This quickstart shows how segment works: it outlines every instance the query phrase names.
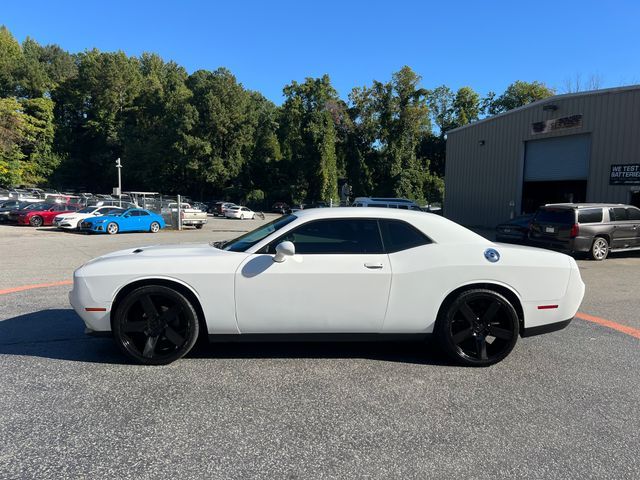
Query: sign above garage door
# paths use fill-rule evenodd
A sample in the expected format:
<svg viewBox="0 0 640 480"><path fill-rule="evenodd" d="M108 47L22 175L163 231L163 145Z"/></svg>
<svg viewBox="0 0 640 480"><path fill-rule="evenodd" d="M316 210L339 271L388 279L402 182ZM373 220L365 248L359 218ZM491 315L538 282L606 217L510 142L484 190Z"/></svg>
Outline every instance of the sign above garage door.
<svg viewBox="0 0 640 480"><path fill-rule="evenodd" d="M633 185L640 184L640 164L615 164L611 165L610 176L610 185Z"/></svg>
<svg viewBox="0 0 640 480"><path fill-rule="evenodd" d="M531 128L531 133L532 135L552 132L566 129L582 127L582 115L578 114L571 116L532 123Z"/></svg>
<svg viewBox="0 0 640 480"><path fill-rule="evenodd" d="M526 142L524 181L551 181L586 180L589 172L590 136L586 134L557 137Z"/></svg>

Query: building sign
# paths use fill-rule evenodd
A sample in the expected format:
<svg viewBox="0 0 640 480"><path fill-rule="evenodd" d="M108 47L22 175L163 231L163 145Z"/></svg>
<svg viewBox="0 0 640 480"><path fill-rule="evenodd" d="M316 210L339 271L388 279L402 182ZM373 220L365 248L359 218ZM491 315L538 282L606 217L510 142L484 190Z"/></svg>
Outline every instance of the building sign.
<svg viewBox="0 0 640 480"><path fill-rule="evenodd" d="M640 184L640 164L615 164L611 165L609 185L627 185Z"/></svg>
<svg viewBox="0 0 640 480"><path fill-rule="evenodd" d="M543 134L565 129L582 127L582 115L578 114L567 117L531 123L531 134Z"/></svg>

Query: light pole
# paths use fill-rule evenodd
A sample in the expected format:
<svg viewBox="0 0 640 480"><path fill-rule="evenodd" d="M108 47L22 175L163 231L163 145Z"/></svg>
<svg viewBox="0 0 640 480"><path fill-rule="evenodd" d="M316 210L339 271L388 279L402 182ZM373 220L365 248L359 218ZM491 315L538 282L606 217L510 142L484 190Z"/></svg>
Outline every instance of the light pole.
<svg viewBox="0 0 640 480"><path fill-rule="evenodd" d="M122 207L122 203L121 196L122 198L121 183L121 171L122 167L121 160L120 158L117 158L116 163L116 167L118 170L118 189L119 203L119 207Z"/></svg>

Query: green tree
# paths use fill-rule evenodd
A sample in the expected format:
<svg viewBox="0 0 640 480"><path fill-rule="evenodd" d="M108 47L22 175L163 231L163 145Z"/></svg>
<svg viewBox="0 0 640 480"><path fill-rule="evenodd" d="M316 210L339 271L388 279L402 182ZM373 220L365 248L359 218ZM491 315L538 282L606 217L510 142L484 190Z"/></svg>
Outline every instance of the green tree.
<svg viewBox="0 0 640 480"><path fill-rule="evenodd" d="M527 82L518 80L507 87L504 93L500 96L496 98L492 91L488 96L490 100L486 103L489 114L497 114L520 107L541 99L547 98L555 94L554 90L542 83L537 81L531 82Z"/></svg>
<svg viewBox="0 0 640 480"><path fill-rule="evenodd" d="M481 103L479 94L469 87L461 87L456 93L452 106L455 128L465 125L478 119L481 112Z"/></svg>
<svg viewBox="0 0 640 480"><path fill-rule="evenodd" d="M282 146L282 154L290 169L291 174L290 178L293 202L300 203L306 199L338 202L337 178L336 133L332 111L338 100L337 93L332 86L328 74L320 78L307 78L304 83L293 82L284 88L285 101L281 109L279 134Z"/></svg>
<svg viewBox="0 0 640 480"><path fill-rule="evenodd" d="M19 74L23 59L22 50L19 44L5 26L0 26L0 97L4 97L15 96L17 92Z"/></svg>

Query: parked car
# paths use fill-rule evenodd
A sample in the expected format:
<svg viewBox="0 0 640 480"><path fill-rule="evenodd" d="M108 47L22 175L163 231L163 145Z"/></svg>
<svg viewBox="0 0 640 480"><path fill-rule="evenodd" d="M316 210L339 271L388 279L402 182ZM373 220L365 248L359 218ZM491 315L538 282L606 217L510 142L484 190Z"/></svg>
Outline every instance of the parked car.
<svg viewBox="0 0 640 480"><path fill-rule="evenodd" d="M0 202L0 222L7 222L9 219L9 215L12 211L21 209L31 203L15 200L7 200Z"/></svg>
<svg viewBox="0 0 640 480"><path fill-rule="evenodd" d="M82 221L88 218L106 215L124 210L120 207L108 206L91 206L80 209L76 212L57 215L53 220L53 226L63 229L80 229Z"/></svg>
<svg viewBox="0 0 640 480"><path fill-rule="evenodd" d="M225 216L225 210L230 207L235 206L237 205L231 202L216 202L215 207L214 215L221 216Z"/></svg>
<svg viewBox="0 0 640 480"><path fill-rule="evenodd" d="M284 202L277 202L272 205L272 209L271 209L273 213L279 213L281 214L290 213L291 209L289 205Z"/></svg>
<svg viewBox="0 0 640 480"><path fill-rule="evenodd" d="M225 209L225 217L227 218L242 219L240 220L247 219L255 219L255 213L247 207L241 206L233 206Z"/></svg>
<svg viewBox="0 0 640 480"><path fill-rule="evenodd" d="M497 242L513 243L520 244L526 244L528 241L528 236L530 224L534 214L527 214L518 216L512 219L500 224L495 227L495 237Z"/></svg>
<svg viewBox="0 0 640 480"><path fill-rule="evenodd" d="M207 213L199 209L192 208L190 203L180 203L181 210L180 214L182 226L192 226L201 230L208 221ZM178 204L174 202L175 203L169 203L168 208L173 212L177 213Z"/></svg>
<svg viewBox="0 0 640 480"><path fill-rule="evenodd" d="M393 198L371 197L358 197L354 199L352 207L372 207L393 208L397 209L423 211L414 201L402 198Z"/></svg>
<svg viewBox="0 0 640 480"><path fill-rule="evenodd" d="M533 217L529 234L529 240L532 245L554 249L570 253L588 253L592 259L600 261L605 259L610 252L615 252L640 249L640 209L635 206L620 204L574 203L548 204L539 208Z"/></svg>
<svg viewBox="0 0 640 480"><path fill-rule="evenodd" d="M462 365L485 366L501 361L513 350L519 336L526 337L561 329L568 325L580 306L585 287L575 260L566 255L540 249L494 243L445 218L420 212L367 208L312 209L280 217L236 239L214 244L129 248L90 261L75 271L70 303L84 321L89 334L111 334L119 347L132 360L146 364L167 364L189 353L200 334L235 340L271 334L291 334L291 338L344 338L345 334L379 338L402 333L403 337L421 341L433 334L448 354Z"/></svg>
<svg viewBox="0 0 640 480"><path fill-rule="evenodd" d="M81 207L77 205L69 205L54 203L39 203L30 208L25 208L11 212L9 216L10 221L12 221L20 225L29 225L35 227L50 225L52 225L54 217L60 214L75 212Z"/></svg>
<svg viewBox="0 0 640 480"><path fill-rule="evenodd" d="M135 231L156 233L167 225L161 216L147 210L134 208L98 217L91 217L84 220L81 224L81 230L91 233L107 233L112 235L121 232L133 232Z"/></svg>

